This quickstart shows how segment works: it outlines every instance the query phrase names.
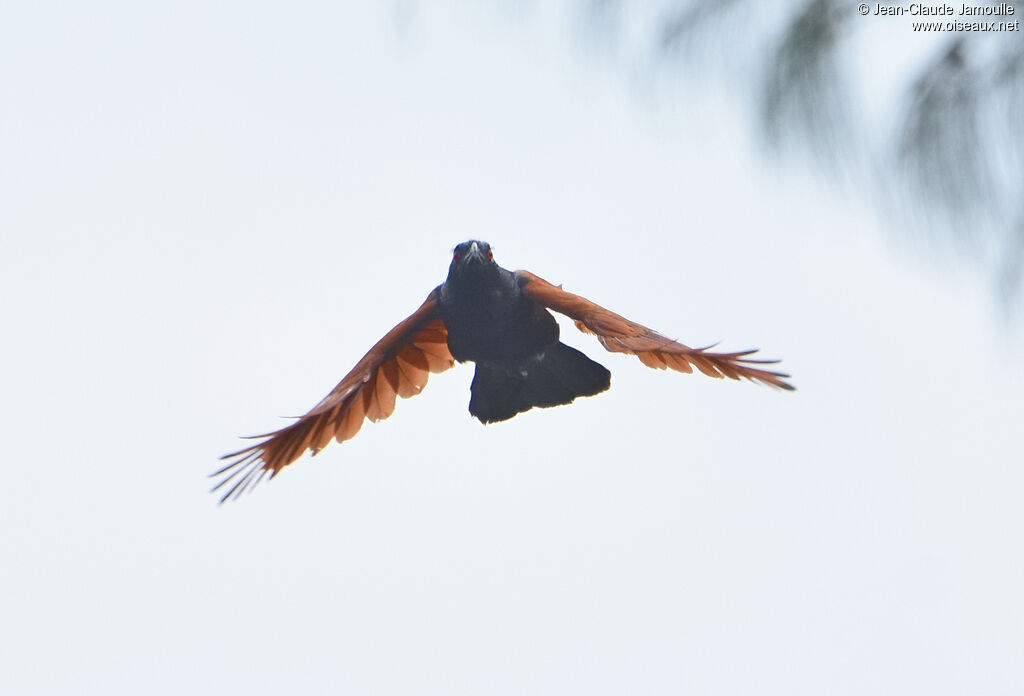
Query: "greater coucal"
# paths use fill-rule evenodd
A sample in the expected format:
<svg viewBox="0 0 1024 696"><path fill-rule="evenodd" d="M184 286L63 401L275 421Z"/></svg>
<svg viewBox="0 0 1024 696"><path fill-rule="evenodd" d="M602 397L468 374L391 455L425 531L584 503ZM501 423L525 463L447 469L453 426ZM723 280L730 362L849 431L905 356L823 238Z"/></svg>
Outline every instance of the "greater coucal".
<svg viewBox="0 0 1024 696"><path fill-rule="evenodd" d="M711 377L743 378L792 391L785 374L756 366L777 361L750 359L755 350L719 354L685 346L525 271L510 272L497 264L488 243L472 240L456 246L445 282L433 289L420 307L385 335L320 403L288 426L268 434L258 443L223 457L231 462L211 475L223 477L213 490L227 487L220 501L235 498L267 475L271 478L309 449L315 455L334 438L341 443L357 434L365 418L375 422L392 415L397 394L405 399L422 391L430 373L446 371L455 361L476 363L468 411L483 423L503 421L536 406L547 407L571 403L576 397L594 395L609 389L611 372L579 351L559 341L559 326L548 309L570 316L581 331L595 335L608 351L634 354L648 367L691 373L693 367Z"/></svg>

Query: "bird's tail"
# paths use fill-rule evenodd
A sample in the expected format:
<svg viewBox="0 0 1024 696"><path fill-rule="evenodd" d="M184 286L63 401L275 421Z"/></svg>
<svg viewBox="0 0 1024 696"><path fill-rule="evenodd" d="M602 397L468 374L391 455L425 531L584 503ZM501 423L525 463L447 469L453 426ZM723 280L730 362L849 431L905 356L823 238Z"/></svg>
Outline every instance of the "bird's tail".
<svg viewBox="0 0 1024 696"><path fill-rule="evenodd" d="M497 367L477 363L471 390L470 413L484 423L506 420L533 407L550 407L569 403L579 396L591 396L608 389L610 382L610 371L577 350L560 342L548 348L541 354L516 367Z"/></svg>

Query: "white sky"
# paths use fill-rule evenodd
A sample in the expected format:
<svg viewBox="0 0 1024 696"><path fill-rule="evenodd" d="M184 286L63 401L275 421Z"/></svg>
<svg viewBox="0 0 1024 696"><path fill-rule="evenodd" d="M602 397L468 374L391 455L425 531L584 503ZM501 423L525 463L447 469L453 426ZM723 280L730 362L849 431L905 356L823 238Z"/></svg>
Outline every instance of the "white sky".
<svg viewBox="0 0 1024 696"><path fill-rule="evenodd" d="M0 26L0 305L6 337L0 357L0 419L9 440L0 500L0 693L369 693L1016 694L1024 690L1024 536L1020 345L995 320L985 287L956 268L929 265L900 251L861 203L844 202L807 178L757 161L740 113L721 98L691 93L659 105L635 97L627 80L524 12L474 8L351 11L328 4L69 5L5 8ZM612 391L484 428L467 413L471 366L434 376L422 396L400 403L393 418L296 465L237 504L217 507L205 477L241 435L268 431L317 402L375 341L444 279L451 247L469 237L489 240L506 268L525 268L690 344L760 347L795 375L796 393L649 370L565 326L564 337L613 370Z"/></svg>

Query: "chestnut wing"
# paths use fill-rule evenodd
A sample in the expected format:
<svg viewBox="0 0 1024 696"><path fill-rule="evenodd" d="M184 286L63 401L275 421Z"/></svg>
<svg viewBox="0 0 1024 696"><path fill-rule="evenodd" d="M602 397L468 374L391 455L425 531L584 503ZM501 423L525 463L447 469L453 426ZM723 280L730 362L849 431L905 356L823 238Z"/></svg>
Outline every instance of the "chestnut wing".
<svg viewBox="0 0 1024 696"><path fill-rule="evenodd" d="M692 348L661 335L651 329L631 321L580 296L568 292L527 271L516 271L515 276L522 292L528 297L546 307L572 318L581 332L595 334L606 350L636 355L647 366L659 369L669 368L690 374L694 367L706 375L716 378L747 379L785 390L794 390L793 386L784 381L788 374L762 369L759 365L772 364L779 361L749 358L757 349L734 352L709 352L710 347Z"/></svg>
<svg viewBox="0 0 1024 696"><path fill-rule="evenodd" d="M268 434L252 437L264 439L254 445L220 457L230 462L210 476L222 478L212 490L224 489L220 502L237 497L265 477L272 478L283 468L297 459L308 449L315 455L333 439L339 442L352 438L360 429L364 420L378 421L388 417L394 411L396 396L407 398L419 393L425 385L431 372L443 372L455 363L447 344L447 330L440 316L435 288L418 309L379 340L329 394L308 412L286 427Z"/></svg>

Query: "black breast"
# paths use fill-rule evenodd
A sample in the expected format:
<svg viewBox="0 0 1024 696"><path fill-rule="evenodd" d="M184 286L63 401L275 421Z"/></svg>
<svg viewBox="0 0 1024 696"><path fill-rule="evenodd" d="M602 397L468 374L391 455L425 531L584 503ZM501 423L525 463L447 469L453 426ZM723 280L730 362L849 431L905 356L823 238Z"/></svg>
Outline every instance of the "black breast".
<svg viewBox="0 0 1024 696"><path fill-rule="evenodd" d="M559 330L557 323L548 311L522 295L512 273L493 263L468 269L457 277L451 277L442 285L439 299L441 313L447 327L449 350L457 360L504 366L515 365L541 352L558 340Z"/></svg>

